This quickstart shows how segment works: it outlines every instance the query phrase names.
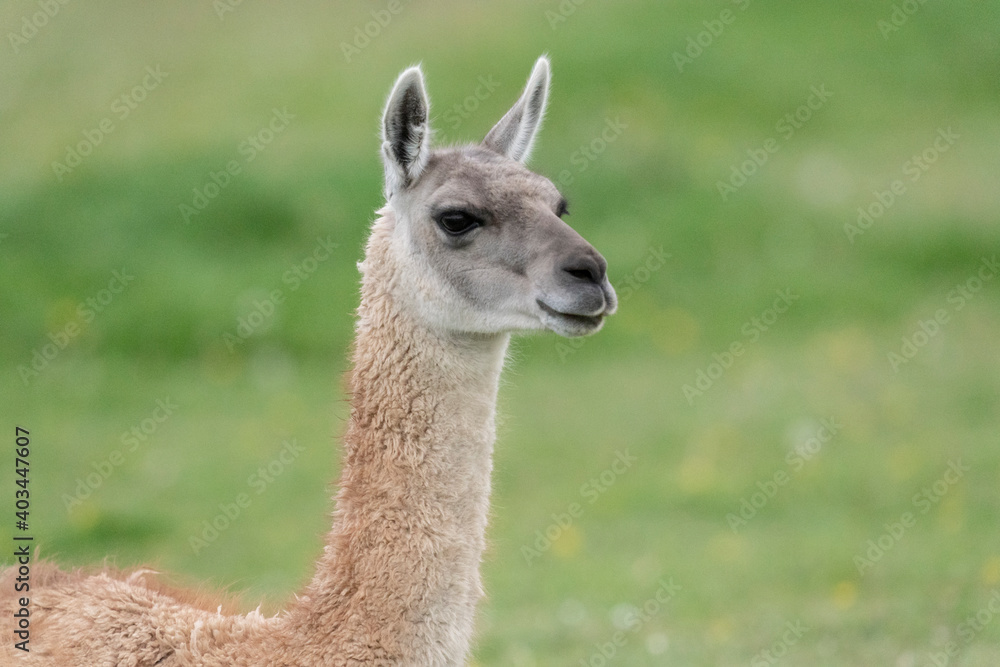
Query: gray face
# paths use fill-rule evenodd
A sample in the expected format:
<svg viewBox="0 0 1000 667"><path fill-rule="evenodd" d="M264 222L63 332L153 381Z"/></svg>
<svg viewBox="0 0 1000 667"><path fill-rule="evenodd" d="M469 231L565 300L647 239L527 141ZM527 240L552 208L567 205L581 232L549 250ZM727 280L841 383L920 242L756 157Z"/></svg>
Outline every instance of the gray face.
<svg viewBox="0 0 1000 667"><path fill-rule="evenodd" d="M411 249L435 274L442 298L439 305L468 311L447 318L454 326L488 330L548 328L565 336L576 336L595 332L602 326L604 317L616 309L616 295L606 277L606 260L561 218L567 209L563 196L548 179L528 170L519 162L480 146L433 151L420 177L406 195L406 225Z"/></svg>
<svg viewBox="0 0 1000 667"><path fill-rule="evenodd" d="M616 294L607 279L605 259L561 218L566 212L566 200L550 181L524 167L543 115L548 93L549 63L544 57L538 60L522 96L479 145L431 151L429 144L429 106L420 69L411 67L400 76L390 95L382 121L383 136L382 155L386 173L386 194L393 216L391 261L402 270L397 274L409 278L395 286L397 296L431 327L458 333L494 333L546 328L568 337L595 333L617 306Z"/></svg>

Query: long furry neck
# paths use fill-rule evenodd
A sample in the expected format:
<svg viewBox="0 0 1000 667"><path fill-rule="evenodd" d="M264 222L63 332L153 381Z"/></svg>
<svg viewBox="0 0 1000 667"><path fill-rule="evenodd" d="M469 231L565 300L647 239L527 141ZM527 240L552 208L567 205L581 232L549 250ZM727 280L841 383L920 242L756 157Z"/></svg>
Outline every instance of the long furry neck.
<svg viewBox="0 0 1000 667"><path fill-rule="evenodd" d="M472 632L475 606L482 594L479 567L485 544L497 389L508 337L457 337L428 330L402 308L393 295L397 277L387 253L393 221L390 210L374 227L367 250L350 386L352 410L344 442L344 456L334 522L314 579L290 617L311 639L327 635L369 651L373 648L391 665L463 665Z"/></svg>

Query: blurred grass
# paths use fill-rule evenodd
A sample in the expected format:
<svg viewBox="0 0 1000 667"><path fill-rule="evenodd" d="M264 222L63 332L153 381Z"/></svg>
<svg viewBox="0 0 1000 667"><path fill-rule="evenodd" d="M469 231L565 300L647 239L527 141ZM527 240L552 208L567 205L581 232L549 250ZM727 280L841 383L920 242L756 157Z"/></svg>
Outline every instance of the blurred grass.
<svg viewBox="0 0 1000 667"><path fill-rule="evenodd" d="M923 665L950 640L962 649L951 665L995 665L1000 658L1000 623L990 623L967 644L958 629L1000 586L998 402L1000 395L1000 283L990 282L959 312L946 297L1000 247L998 4L928 3L886 40L875 25L894 11L892 3L692 3L584 3L553 30L545 16L559 4L410 3L349 63L341 47L382 3L242 4L219 20L210 3L189 7L98 2L66 5L15 54L8 42L0 74L0 350L4 423L33 430L33 523L43 553L75 566L111 556L121 566L152 561L184 582L209 581L278 606L307 576L320 547L346 406L340 384L357 296L355 263L381 192L376 119L395 74L415 60L424 63L437 128L449 141L478 140L516 97L537 54L548 51L555 67L551 105L532 166L553 177L570 169L571 223L604 253L615 285L639 284L601 334L573 347L548 335L520 339L504 385L493 511L476 665L578 665L612 637L632 605L641 606L671 577L683 590L616 650L617 665L746 665L798 619L809 628L782 660L797 665ZM724 518L785 465L785 455L827 416L844 427L741 531L733 533ZM863 577L852 562L959 456L970 472ZM715 186L823 83L834 95L737 193L722 201ZM948 126L961 138L853 245L842 229ZM213 543L195 556L188 541L274 457L287 437L306 449ZM178 210L282 107L296 117L188 226ZM25 388L17 372L124 266L136 278ZM81 505L67 512L64 500L166 397L180 405ZM263 327L231 354L221 337L275 288L287 297ZM60 183L50 164L108 115L116 129ZM952 320L896 374L886 357L940 307ZM680 389L735 340L747 351L691 406ZM548 551L528 565L521 551L574 501L586 511ZM672 56L728 6L736 19L680 74ZM168 77L123 121L111 114L112 101L143 80L145 66L162 66ZM754 343L740 331L787 287L801 297ZM626 449L639 460L591 504L580 489ZM282 277L329 234L338 247L294 292ZM573 156L617 116L629 127L581 172ZM474 93L480 76L493 76L499 87L453 129L448 110ZM37 5L22 0L0 7L0 24L14 32ZM662 247L671 257L644 279L649 251Z"/></svg>

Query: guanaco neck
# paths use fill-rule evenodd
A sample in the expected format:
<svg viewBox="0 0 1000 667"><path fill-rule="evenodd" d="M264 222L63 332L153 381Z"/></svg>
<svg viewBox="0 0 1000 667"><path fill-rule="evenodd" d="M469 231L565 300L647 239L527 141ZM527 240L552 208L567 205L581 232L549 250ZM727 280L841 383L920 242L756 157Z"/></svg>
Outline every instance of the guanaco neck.
<svg viewBox="0 0 1000 667"><path fill-rule="evenodd" d="M377 647L378 657L400 665L463 665L473 629L475 605L482 594L479 567L485 543L495 426L496 397L508 336L460 337L431 331L399 307L391 288L397 278L379 255L386 250L386 238L377 221L366 255L350 384L351 414L344 440L344 454L333 526L313 580L289 618L312 640L330 639L338 646Z"/></svg>

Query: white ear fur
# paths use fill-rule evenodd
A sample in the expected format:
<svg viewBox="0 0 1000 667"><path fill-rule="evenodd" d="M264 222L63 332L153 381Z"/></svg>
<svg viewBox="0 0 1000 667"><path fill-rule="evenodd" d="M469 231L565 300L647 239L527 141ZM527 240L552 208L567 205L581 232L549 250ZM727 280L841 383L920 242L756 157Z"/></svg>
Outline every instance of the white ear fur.
<svg viewBox="0 0 1000 667"><path fill-rule="evenodd" d="M426 92L422 72L418 65L404 71L397 80L387 101L382 120L382 157L385 169L385 194L387 199L397 192L411 185L420 175L426 166L430 151L429 144L430 132L428 120L429 116L429 102Z"/></svg>
<svg viewBox="0 0 1000 667"><path fill-rule="evenodd" d="M546 109L550 77L550 62L544 54L536 62L522 96L494 127L489 132L483 142L484 146L523 163L528 160Z"/></svg>

